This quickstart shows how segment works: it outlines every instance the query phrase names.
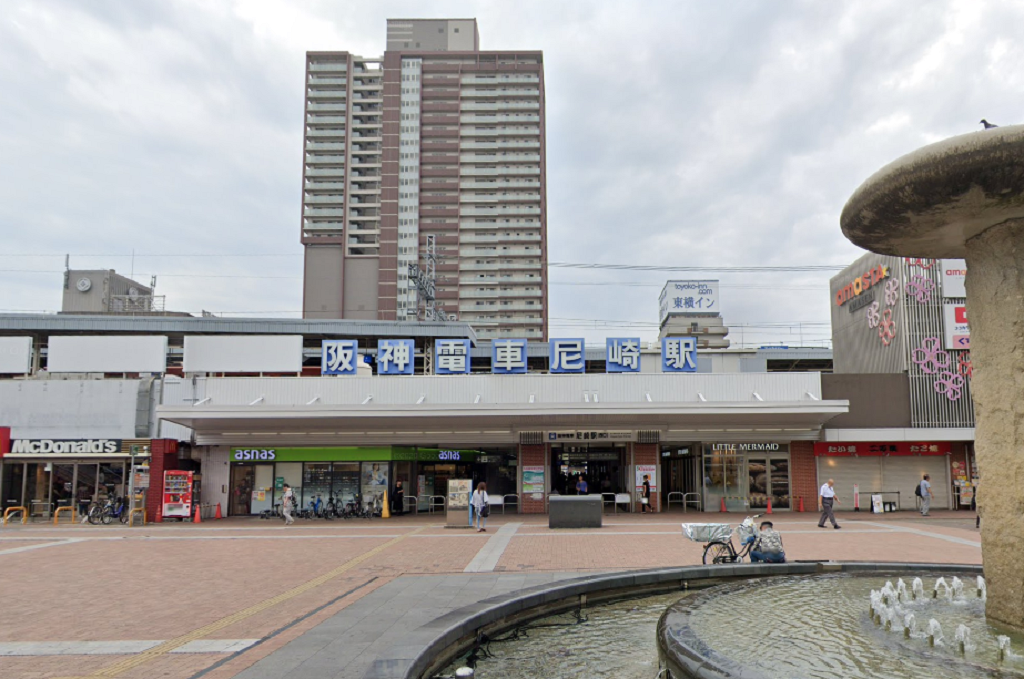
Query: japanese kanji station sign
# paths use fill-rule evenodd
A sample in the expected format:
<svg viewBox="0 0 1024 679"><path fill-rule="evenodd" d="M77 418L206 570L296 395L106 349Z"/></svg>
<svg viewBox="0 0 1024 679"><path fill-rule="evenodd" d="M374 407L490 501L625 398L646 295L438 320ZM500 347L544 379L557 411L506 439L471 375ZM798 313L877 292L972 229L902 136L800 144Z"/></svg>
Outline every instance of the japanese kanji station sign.
<svg viewBox="0 0 1024 679"><path fill-rule="evenodd" d="M415 366L415 341L411 339L378 339L376 358L377 375L413 375ZM362 360L356 340L341 339L337 340L322 340L321 375L358 375L357 367ZM434 373L440 375L470 374L471 370L470 340L466 339L438 339L434 351ZM585 340L581 338L548 340L548 370L552 373L584 373L586 365ZM495 374L526 374L528 356L526 339L496 339L491 342L491 372ZM695 337L664 337L661 342L661 372L697 372L697 343ZM640 373L641 339L619 337L606 339L605 366L608 373Z"/></svg>

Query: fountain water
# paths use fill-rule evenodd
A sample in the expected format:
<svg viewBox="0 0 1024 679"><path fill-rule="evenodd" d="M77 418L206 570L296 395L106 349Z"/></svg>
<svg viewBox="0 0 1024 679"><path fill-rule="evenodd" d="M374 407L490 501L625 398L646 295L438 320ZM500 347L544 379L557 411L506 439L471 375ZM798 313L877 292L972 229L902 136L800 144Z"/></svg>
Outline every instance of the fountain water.
<svg viewBox="0 0 1024 679"><path fill-rule="evenodd" d="M963 596L963 591L964 587L961 579L955 576L951 579L951 584L950 588L952 593L952 599L961 599Z"/></svg>
<svg viewBox="0 0 1024 679"><path fill-rule="evenodd" d="M955 632L954 637L959 654L963 655L975 648L971 641L971 633L969 628L963 624L959 624Z"/></svg>
<svg viewBox="0 0 1024 679"><path fill-rule="evenodd" d="M910 600L910 597L907 588L906 584L902 578L899 578L897 584L897 593L898 599L902 602L906 602Z"/></svg>
<svg viewBox="0 0 1024 679"><path fill-rule="evenodd" d="M987 589L986 582L983 576L977 576L977 596L984 601L987 599Z"/></svg>
<svg viewBox="0 0 1024 679"><path fill-rule="evenodd" d="M931 646L942 645L943 643L943 635L941 625L938 621L933 618L929 620L927 634Z"/></svg>
<svg viewBox="0 0 1024 679"><path fill-rule="evenodd" d="M909 613L905 615L904 624L904 637L908 639L912 638L916 633L916 619L913 613Z"/></svg>
<svg viewBox="0 0 1024 679"><path fill-rule="evenodd" d="M943 590L943 595L948 599L952 599L952 588L946 581L944 577L939 577L937 580L933 589L933 598L938 598L940 586Z"/></svg>
<svg viewBox="0 0 1024 679"><path fill-rule="evenodd" d="M924 598L924 593L923 582L920 577L914 577L912 584L912 588L913 596L915 599Z"/></svg>

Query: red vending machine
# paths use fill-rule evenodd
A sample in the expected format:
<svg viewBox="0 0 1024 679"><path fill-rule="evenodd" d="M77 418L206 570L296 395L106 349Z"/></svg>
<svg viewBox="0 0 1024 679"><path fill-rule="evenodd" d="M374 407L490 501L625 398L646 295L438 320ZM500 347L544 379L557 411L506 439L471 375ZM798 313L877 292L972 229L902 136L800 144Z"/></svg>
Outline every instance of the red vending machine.
<svg viewBox="0 0 1024 679"><path fill-rule="evenodd" d="M193 507L193 471L165 471L164 475L163 518L177 518L184 520L192 517Z"/></svg>

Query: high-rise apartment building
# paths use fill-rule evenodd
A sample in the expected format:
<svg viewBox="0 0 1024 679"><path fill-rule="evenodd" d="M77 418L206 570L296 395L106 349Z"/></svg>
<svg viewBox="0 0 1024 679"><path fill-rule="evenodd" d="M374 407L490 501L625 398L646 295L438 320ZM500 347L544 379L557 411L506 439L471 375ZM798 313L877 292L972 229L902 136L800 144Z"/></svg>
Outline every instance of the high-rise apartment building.
<svg viewBox="0 0 1024 679"><path fill-rule="evenodd" d="M543 58L541 51L480 51L476 19L396 19L387 21L387 46L383 58L364 58L345 52L308 52L307 59L301 242L305 245L304 314L306 318L352 318L415 321L423 304L409 275L410 264L425 268L428 244L436 254L436 307L475 326L479 337L547 338L545 139Z"/></svg>

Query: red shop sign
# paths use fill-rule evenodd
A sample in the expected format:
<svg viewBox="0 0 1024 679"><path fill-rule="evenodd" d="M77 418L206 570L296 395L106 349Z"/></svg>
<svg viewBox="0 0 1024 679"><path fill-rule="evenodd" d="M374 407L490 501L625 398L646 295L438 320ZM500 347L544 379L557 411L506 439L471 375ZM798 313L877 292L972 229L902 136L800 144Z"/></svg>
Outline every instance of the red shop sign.
<svg viewBox="0 0 1024 679"><path fill-rule="evenodd" d="M896 455L902 456L917 455L944 455L951 454L951 444L947 442L889 442L885 443L875 442L815 442L814 447L814 456L873 456Z"/></svg>

